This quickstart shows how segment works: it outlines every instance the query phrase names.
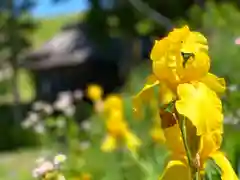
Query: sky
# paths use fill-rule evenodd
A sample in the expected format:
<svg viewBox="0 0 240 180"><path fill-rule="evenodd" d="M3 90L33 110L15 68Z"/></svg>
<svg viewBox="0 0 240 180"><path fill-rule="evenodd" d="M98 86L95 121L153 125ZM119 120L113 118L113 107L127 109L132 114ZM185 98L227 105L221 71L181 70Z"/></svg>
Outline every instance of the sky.
<svg viewBox="0 0 240 180"><path fill-rule="evenodd" d="M66 0L62 2L57 4L54 4L50 1L52 0L38 0L38 2L36 6L32 11L32 14L36 17L48 17L60 15L69 14L79 12L87 9L87 0Z"/></svg>

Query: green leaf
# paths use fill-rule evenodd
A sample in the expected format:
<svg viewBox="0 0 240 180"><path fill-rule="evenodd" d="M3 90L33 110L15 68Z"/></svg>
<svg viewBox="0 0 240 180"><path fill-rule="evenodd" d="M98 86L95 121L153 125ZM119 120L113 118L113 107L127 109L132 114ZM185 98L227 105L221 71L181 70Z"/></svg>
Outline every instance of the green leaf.
<svg viewBox="0 0 240 180"><path fill-rule="evenodd" d="M167 107L164 108L164 111L171 113L174 111L175 101L170 102L167 106Z"/></svg>
<svg viewBox="0 0 240 180"><path fill-rule="evenodd" d="M207 162L207 164L205 170L205 180L221 180L221 176L222 172L221 168L217 165L213 159L209 159Z"/></svg>

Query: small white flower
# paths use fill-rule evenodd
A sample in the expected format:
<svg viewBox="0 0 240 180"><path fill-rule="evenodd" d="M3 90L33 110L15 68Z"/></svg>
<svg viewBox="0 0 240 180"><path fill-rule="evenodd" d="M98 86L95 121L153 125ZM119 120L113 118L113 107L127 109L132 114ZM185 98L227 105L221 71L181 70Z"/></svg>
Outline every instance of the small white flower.
<svg viewBox="0 0 240 180"><path fill-rule="evenodd" d="M59 117L56 121L56 126L61 129L62 128L66 126L66 122L65 118L61 117Z"/></svg>
<svg viewBox="0 0 240 180"><path fill-rule="evenodd" d="M42 176L47 173L47 172L52 171L54 170L54 166L52 162L48 161L44 161L46 162L41 163L38 167L33 170L32 174L34 178L37 178Z"/></svg>
<svg viewBox="0 0 240 180"><path fill-rule="evenodd" d="M73 97L77 100L81 100L83 97L84 96L83 91L79 90L75 90L73 93Z"/></svg>
<svg viewBox="0 0 240 180"><path fill-rule="evenodd" d="M228 88L230 92L234 92L237 91L238 86L235 84L231 85L228 87Z"/></svg>
<svg viewBox="0 0 240 180"><path fill-rule="evenodd" d="M46 103L42 101L38 101L36 102L32 105L32 109L35 111L41 111L44 107Z"/></svg>
<svg viewBox="0 0 240 180"><path fill-rule="evenodd" d="M32 126L32 122L28 119L25 119L22 123L21 121L21 126L25 129L27 129L31 127Z"/></svg>
<svg viewBox="0 0 240 180"><path fill-rule="evenodd" d="M91 122L89 120L85 120L81 123L81 127L85 130L90 130L91 128Z"/></svg>
<svg viewBox="0 0 240 180"><path fill-rule="evenodd" d="M235 40L235 44L238 45L240 45L240 37L237 37Z"/></svg>
<svg viewBox="0 0 240 180"><path fill-rule="evenodd" d="M74 105L71 105L67 107L63 110L63 113L67 116L73 116L75 114L76 108Z"/></svg>
<svg viewBox="0 0 240 180"><path fill-rule="evenodd" d="M33 112L29 112L28 114L28 118L30 122L31 120L33 124L34 123L38 122L40 118L39 117L38 113Z"/></svg>
<svg viewBox="0 0 240 180"><path fill-rule="evenodd" d="M51 115L53 112L54 111L52 106L48 104L46 104L43 108L43 112L47 114L47 115Z"/></svg>
<svg viewBox="0 0 240 180"><path fill-rule="evenodd" d="M83 151L88 150L86 149L90 148L91 145L89 141L84 141L80 143L80 149Z"/></svg>
<svg viewBox="0 0 240 180"><path fill-rule="evenodd" d="M44 134L46 130L44 125L41 123L37 123L34 127L34 131L39 134Z"/></svg>
<svg viewBox="0 0 240 180"><path fill-rule="evenodd" d="M58 165L66 161L67 158L66 155L62 154L59 154L55 156L54 159L54 164L57 165Z"/></svg>
<svg viewBox="0 0 240 180"><path fill-rule="evenodd" d="M66 180L66 179L63 175L59 175L57 180Z"/></svg>
<svg viewBox="0 0 240 180"><path fill-rule="evenodd" d="M61 111L65 110L66 108L72 104L73 100L71 92L61 92L63 93L59 93L58 98L55 102L54 104L54 108Z"/></svg>

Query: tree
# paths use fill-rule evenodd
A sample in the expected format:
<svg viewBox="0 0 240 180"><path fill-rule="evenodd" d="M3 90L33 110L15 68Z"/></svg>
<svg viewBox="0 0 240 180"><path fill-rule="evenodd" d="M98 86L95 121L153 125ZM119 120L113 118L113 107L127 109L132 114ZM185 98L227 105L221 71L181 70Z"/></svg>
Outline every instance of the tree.
<svg viewBox="0 0 240 180"><path fill-rule="evenodd" d="M23 54L31 45L30 36L31 38L31 32L37 27L30 15L28 14L30 9L34 6L34 0L24 0L20 1L8 0L1 0L0 5L0 20L1 24L0 41L0 50L7 52L7 56L0 63L6 62L9 63L13 71L12 83L12 87L14 100L14 117L15 121L21 120L21 113L19 105L20 103L20 98L17 81L18 73L19 66L18 65L21 58Z"/></svg>

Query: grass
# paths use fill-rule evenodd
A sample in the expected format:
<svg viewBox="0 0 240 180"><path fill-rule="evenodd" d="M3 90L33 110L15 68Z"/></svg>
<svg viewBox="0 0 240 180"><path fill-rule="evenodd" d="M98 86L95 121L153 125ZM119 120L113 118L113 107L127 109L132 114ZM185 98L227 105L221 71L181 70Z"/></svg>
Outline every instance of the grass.
<svg viewBox="0 0 240 180"><path fill-rule="evenodd" d="M36 48L40 47L43 43L47 41L51 38L60 30L62 26L68 23L78 21L76 20L81 20L84 16L84 14L82 13L80 14L74 14L62 16L52 17L54 18L42 19L36 19L37 23L39 23L38 27L33 36L33 44L34 48Z"/></svg>
<svg viewBox="0 0 240 180"><path fill-rule="evenodd" d="M3 180L10 180L14 179L23 180L28 180L32 179L32 177L31 172L35 164L35 160L39 157L39 150L21 150L16 152L4 153L0 154L0 160L1 158L0 165L0 179Z"/></svg>

